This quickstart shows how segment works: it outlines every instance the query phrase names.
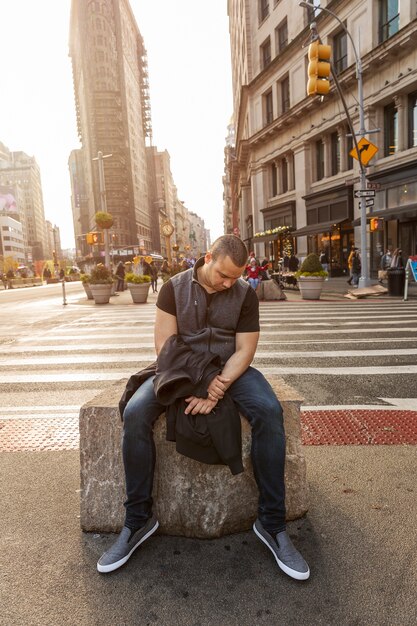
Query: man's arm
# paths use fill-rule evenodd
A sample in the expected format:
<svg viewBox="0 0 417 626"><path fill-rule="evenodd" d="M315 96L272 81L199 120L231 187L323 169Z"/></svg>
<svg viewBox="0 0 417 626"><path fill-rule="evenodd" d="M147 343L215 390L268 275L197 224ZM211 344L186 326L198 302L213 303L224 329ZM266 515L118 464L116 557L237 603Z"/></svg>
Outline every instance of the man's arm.
<svg viewBox="0 0 417 626"><path fill-rule="evenodd" d="M223 397L225 392L231 385L236 380L244 373L253 360L256 350L259 337L259 332L250 332L246 333L236 333L236 350L226 363L221 374L217 375L211 382L208 388L208 400L203 400L193 396L186 399L189 403L185 412L194 414L210 412L219 399Z"/></svg>
<svg viewBox="0 0 417 626"><path fill-rule="evenodd" d="M221 374L215 377L211 382L208 389L210 396L214 396L217 400L223 397L224 393L232 384L236 380L243 374L253 361L255 354L259 338L259 331L256 332L236 333L236 350L226 363Z"/></svg>
<svg viewBox="0 0 417 626"><path fill-rule="evenodd" d="M154 334L154 340L156 352L157 356L158 355L163 345L168 338L178 332L177 325L177 321L175 316L160 309L161 308L156 307L156 312Z"/></svg>

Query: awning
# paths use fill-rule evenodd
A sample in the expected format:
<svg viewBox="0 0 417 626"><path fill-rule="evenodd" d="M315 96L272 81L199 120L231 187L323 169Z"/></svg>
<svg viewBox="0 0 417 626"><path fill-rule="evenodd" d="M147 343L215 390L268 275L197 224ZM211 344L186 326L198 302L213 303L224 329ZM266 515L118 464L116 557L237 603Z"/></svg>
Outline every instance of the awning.
<svg viewBox="0 0 417 626"><path fill-rule="evenodd" d="M367 220L370 220L372 218L383 218L386 220L399 219L404 217L417 218L417 204L410 204L410 205L388 209L384 209L375 211L366 215ZM358 218L353 221L353 226L359 226L361 222L361 218Z"/></svg>
<svg viewBox="0 0 417 626"><path fill-rule="evenodd" d="M252 237L251 242L252 240L252 244L266 242L270 242L278 240L280 237L294 234L294 231L288 230L287 231L283 231L279 233L277 233L266 235L254 237Z"/></svg>
<svg viewBox="0 0 417 626"><path fill-rule="evenodd" d="M296 230L292 233L295 237L302 236L317 234L323 232L331 232L335 226L339 225L343 222L348 221L344 218L340 220L332 220L332 221L309 225L302 227Z"/></svg>

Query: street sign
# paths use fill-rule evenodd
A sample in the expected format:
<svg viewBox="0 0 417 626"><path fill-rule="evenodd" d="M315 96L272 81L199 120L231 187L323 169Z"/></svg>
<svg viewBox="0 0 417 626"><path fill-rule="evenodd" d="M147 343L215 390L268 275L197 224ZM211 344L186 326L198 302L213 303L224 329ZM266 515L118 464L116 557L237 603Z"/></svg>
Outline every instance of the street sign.
<svg viewBox="0 0 417 626"><path fill-rule="evenodd" d="M360 189L362 190L355 190L354 192L354 196L355 198L368 197L375 197L375 191L373 190L366 190Z"/></svg>
<svg viewBox="0 0 417 626"><path fill-rule="evenodd" d="M359 155L355 147L348 154L362 163L362 165L366 166L372 158L378 151L378 147L363 137L358 143Z"/></svg>
<svg viewBox="0 0 417 626"><path fill-rule="evenodd" d="M364 200L366 201L361 200L359 203L360 207L362 207L362 203L365 202L365 207L375 206L374 205L375 200L372 198L369 199Z"/></svg>
<svg viewBox="0 0 417 626"><path fill-rule="evenodd" d="M381 188L381 184L376 182L367 182L367 189L380 190Z"/></svg>

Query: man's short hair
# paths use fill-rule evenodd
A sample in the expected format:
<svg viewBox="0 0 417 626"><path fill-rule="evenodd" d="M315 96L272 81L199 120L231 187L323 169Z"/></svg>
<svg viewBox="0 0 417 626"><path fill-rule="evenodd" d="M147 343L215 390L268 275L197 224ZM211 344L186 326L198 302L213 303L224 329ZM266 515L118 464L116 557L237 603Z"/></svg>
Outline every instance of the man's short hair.
<svg viewBox="0 0 417 626"><path fill-rule="evenodd" d="M211 252L212 258L215 262L220 256L229 256L233 263L238 267L243 267L246 263L248 256L248 251L246 246L242 240L235 235L229 234L221 236L212 244L210 252Z"/></svg>

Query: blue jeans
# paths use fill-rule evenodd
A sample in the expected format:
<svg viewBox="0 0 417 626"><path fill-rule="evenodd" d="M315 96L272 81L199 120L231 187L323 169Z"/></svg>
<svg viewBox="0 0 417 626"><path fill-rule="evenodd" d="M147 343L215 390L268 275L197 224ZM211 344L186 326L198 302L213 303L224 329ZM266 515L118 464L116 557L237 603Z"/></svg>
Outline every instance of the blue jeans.
<svg viewBox="0 0 417 626"><path fill-rule="evenodd" d="M252 277L248 278L248 281L251 287L255 290L256 290L260 282L259 278L250 278Z"/></svg>
<svg viewBox="0 0 417 626"><path fill-rule="evenodd" d="M259 491L258 516L264 528L275 533L285 528L285 489L284 476L285 454L285 438L282 408L270 385L258 370L250 367L231 386L228 391L240 411L248 420L252 429L252 439L251 456L255 478ZM131 528L142 526L152 514L152 493L155 462L155 446L153 438L153 426L156 420L165 409L156 399L153 386L153 378L149 378L141 386L127 404L124 413L123 458L125 471L127 499L125 503L126 513L126 525Z"/></svg>

